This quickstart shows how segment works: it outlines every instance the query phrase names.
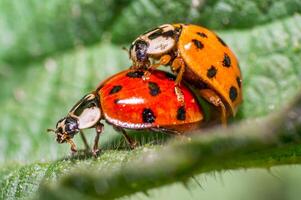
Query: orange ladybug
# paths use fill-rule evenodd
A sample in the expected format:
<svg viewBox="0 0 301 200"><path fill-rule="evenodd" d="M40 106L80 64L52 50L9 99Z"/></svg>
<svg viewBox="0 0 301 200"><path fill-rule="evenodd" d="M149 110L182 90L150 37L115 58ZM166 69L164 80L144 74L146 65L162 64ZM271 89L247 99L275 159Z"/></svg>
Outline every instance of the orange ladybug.
<svg viewBox="0 0 301 200"><path fill-rule="evenodd" d="M85 138L82 132L83 129L92 128L96 128L96 135L92 152L95 156L98 152L98 142L100 133L103 131L103 125L100 120L104 120L124 135L131 148L135 147L137 143L126 134L125 129L144 130L149 130L174 134L183 134L190 130L199 128L203 119L203 113L193 93L183 84L179 85L186 103L182 104L178 101L173 89L175 77L167 72L156 70L150 75L147 81L142 80L144 72L140 71L126 70L115 75L107 79L98 86L96 90L86 95L78 102L73 107L65 117L58 121L55 130L47 129L56 133L58 143L70 143L72 152L76 152L76 146L72 139L74 135L80 132L86 147L89 148Z"/></svg>
<svg viewBox="0 0 301 200"><path fill-rule="evenodd" d="M222 39L217 35L208 29L195 25L187 24L164 24L141 35L132 43L129 52L130 58L133 62L132 69L141 69L145 71L144 79L147 79L152 70L162 65L170 65L172 71L178 75L175 81L175 91L179 101L183 102L182 91L178 88L182 78L190 84L199 89L200 95L209 102L221 110L221 119L224 125L229 114L235 115L238 106L242 100L242 78L238 62L234 54ZM151 63L149 59L160 60L156 63Z"/></svg>

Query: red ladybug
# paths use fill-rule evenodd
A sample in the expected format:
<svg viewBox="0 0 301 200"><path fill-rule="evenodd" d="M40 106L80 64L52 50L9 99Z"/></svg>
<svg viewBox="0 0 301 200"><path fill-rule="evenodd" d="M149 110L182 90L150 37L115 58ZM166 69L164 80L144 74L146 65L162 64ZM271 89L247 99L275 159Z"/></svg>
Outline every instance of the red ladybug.
<svg viewBox="0 0 301 200"><path fill-rule="evenodd" d="M95 156L98 151L98 142L100 133L104 130L101 120L105 120L109 124L124 135L131 148L135 147L138 144L128 136L125 129L140 130L149 130L167 133L178 134L183 134L188 130L199 127L203 118L203 113L193 93L183 84L179 86L183 94L185 101L184 105L178 101L174 89L174 76L164 71L154 70L147 81L142 79L144 72L142 71L126 70L115 75L104 81L98 86L96 90L86 95L78 102L73 107L70 111L67 116L58 121L55 132L57 136L57 142L62 143L66 142L70 144L72 152L76 152L76 146L72 140L75 134L84 129L91 128L96 128L96 136L92 152ZM83 136L83 138L87 148L88 146Z"/></svg>

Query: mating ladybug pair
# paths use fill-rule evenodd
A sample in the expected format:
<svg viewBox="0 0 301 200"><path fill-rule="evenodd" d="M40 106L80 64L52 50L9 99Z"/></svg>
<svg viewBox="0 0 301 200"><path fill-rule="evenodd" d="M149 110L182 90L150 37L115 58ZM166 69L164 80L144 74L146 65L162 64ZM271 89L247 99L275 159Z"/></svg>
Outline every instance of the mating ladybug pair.
<svg viewBox="0 0 301 200"><path fill-rule="evenodd" d="M110 124L124 135L131 148L135 147L137 143L126 134L125 129L149 130L177 134L182 134L189 130L200 127L204 115L195 95L201 96L210 103L218 108L222 123L226 125L228 116L235 115L237 107L242 102L241 75L236 57L223 40L211 31L197 25L173 24L165 24L140 35L132 44L129 51L130 58L133 62L131 69L119 73L102 82L96 90L84 96L70 111L66 117L58 121L55 132L59 143L69 142L72 151L76 152L76 146L72 140L75 134L80 132L87 148L88 146L82 132L83 129L95 127L96 135L92 152L95 156L98 151L98 144L99 136L103 129L102 119ZM154 70L161 65L169 65L176 77L167 72ZM188 87L183 83L182 79L190 86ZM151 63L150 59L159 61ZM192 92L191 87L196 91Z"/></svg>

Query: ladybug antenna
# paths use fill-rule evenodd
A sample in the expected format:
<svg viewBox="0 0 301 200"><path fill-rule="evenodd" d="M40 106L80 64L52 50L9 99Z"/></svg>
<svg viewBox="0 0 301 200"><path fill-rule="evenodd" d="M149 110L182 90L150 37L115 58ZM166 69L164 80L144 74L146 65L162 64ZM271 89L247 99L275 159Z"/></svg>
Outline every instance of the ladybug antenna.
<svg viewBox="0 0 301 200"><path fill-rule="evenodd" d="M54 132L55 134L56 130L48 128L47 131L48 132Z"/></svg>
<svg viewBox="0 0 301 200"><path fill-rule="evenodd" d="M129 49L123 46L122 49L122 50L126 51L130 58L130 53Z"/></svg>
<svg viewBox="0 0 301 200"><path fill-rule="evenodd" d="M129 52L128 48L127 48L123 46L122 49L123 50L124 50L128 53Z"/></svg>

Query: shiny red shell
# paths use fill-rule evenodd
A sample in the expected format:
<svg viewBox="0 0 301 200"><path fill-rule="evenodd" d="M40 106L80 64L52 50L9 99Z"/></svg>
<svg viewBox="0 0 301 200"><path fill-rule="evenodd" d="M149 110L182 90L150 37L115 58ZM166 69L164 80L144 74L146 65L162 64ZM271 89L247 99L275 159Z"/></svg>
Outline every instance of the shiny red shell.
<svg viewBox="0 0 301 200"><path fill-rule="evenodd" d="M174 77L170 74L164 71L154 70L147 80L142 80L143 72L141 71L126 70L111 77L99 85L97 92L99 96L102 112L105 119L108 122L119 127L133 129L141 129L166 127L196 123L201 122L203 118L203 114L197 100L191 91L182 83L180 87L184 95L185 104L181 104L177 99L174 89Z"/></svg>

